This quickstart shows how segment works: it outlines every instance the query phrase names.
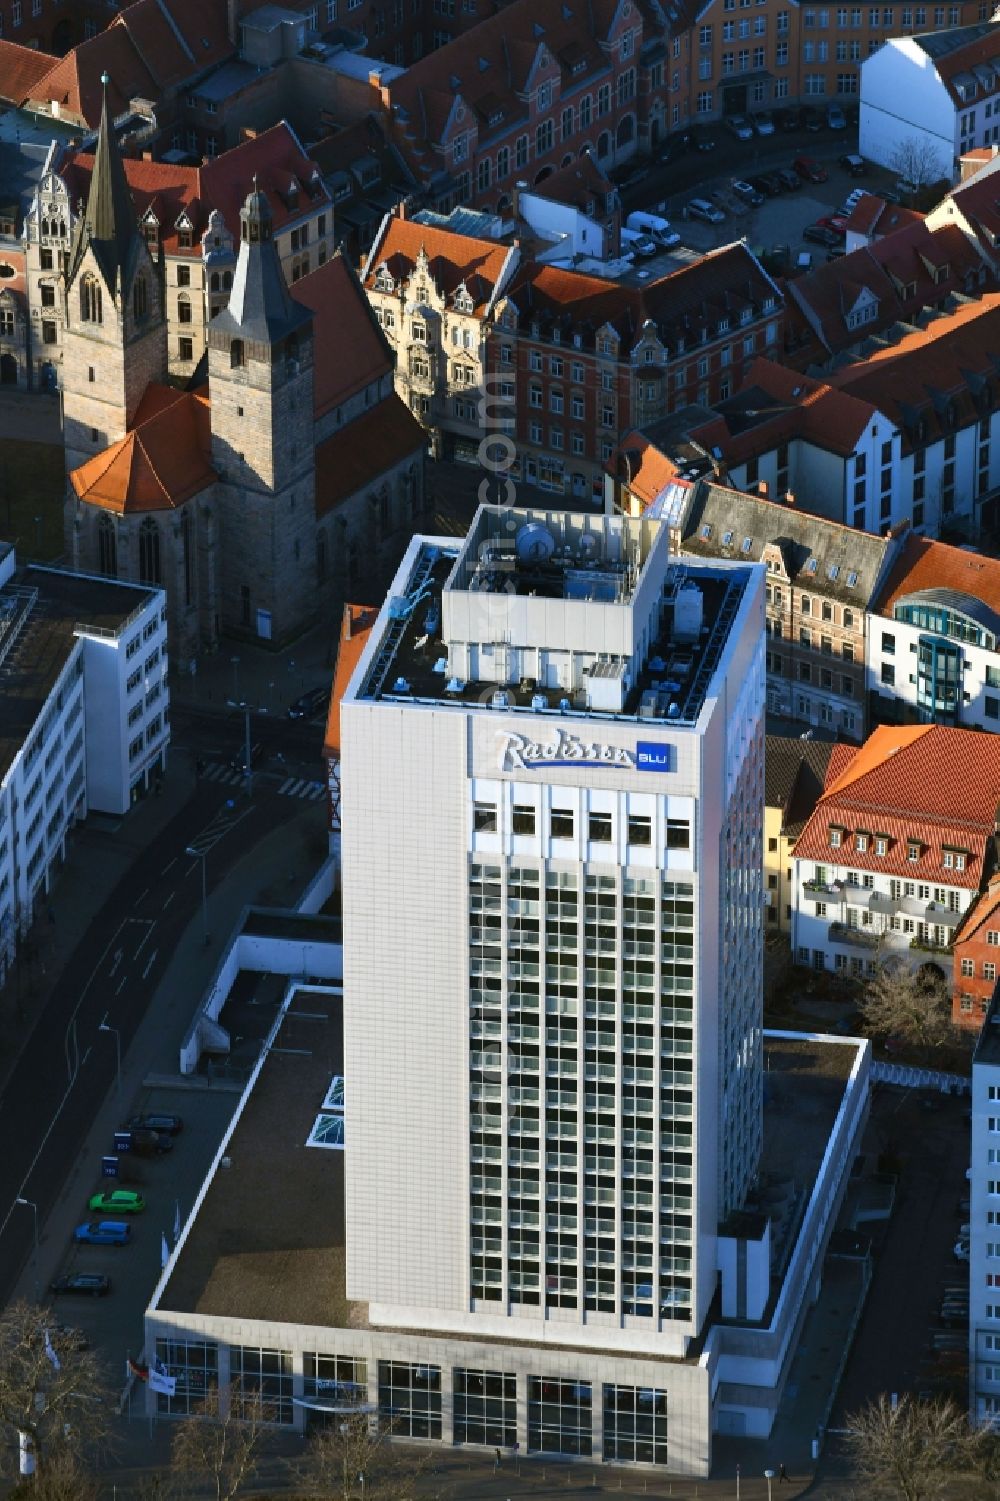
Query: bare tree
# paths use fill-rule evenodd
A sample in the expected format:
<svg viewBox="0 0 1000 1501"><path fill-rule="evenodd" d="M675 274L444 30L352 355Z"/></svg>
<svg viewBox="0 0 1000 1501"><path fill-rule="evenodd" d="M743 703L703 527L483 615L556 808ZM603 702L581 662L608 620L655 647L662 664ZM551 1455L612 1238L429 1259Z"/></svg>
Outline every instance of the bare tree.
<svg viewBox="0 0 1000 1501"><path fill-rule="evenodd" d="M948 164L928 139L915 135L900 138L891 154L889 163L890 169L898 175L900 179L910 183L918 190L940 181L948 176Z"/></svg>
<svg viewBox="0 0 1000 1501"><path fill-rule="evenodd" d="M931 966L914 971L898 963L880 965L875 977L869 982L859 1008L872 1032L880 1037L894 1035L913 1046L936 1049L954 1042L957 1034L951 1019L949 990L945 981Z"/></svg>
<svg viewBox="0 0 1000 1501"><path fill-rule="evenodd" d="M68 1474L71 1460L81 1476L86 1457L103 1451L108 1438L113 1408L112 1397L95 1354L81 1347L72 1331L63 1332L50 1308L36 1306L20 1300L0 1313L0 1455L0 1464L16 1465L21 1433L26 1435L35 1454L38 1495L46 1472Z"/></svg>
<svg viewBox="0 0 1000 1501"><path fill-rule="evenodd" d="M243 1390L237 1380L229 1386L228 1401L223 1400L217 1388L210 1391L190 1416L180 1422L172 1438L172 1467L182 1495L187 1498L195 1487L207 1489L219 1501L236 1501L257 1474L261 1458L270 1436L273 1413L265 1395L258 1390Z"/></svg>
<svg viewBox="0 0 1000 1501"><path fill-rule="evenodd" d="M905 1395L894 1405L884 1393L877 1399L847 1417L848 1444L853 1464L853 1475L865 1495L894 1497L901 1501L931 1501L942 1494L957 1474L974 1467L976 1438L969 1430L967 1414L952 1399L922 1402Z"/></svg>
<svg viewBox="0 0 1000 1501"><path fill-rule="evenodd" d="M367 1412L333 1414L330 1423L315 1435L299 1467L302 1481L324 1501L411 1501L433 1458L429 1452L400 1448L391 1442L392 1425L378 1424ZM419 1494L427 1495L424 1485Z"/></svg>

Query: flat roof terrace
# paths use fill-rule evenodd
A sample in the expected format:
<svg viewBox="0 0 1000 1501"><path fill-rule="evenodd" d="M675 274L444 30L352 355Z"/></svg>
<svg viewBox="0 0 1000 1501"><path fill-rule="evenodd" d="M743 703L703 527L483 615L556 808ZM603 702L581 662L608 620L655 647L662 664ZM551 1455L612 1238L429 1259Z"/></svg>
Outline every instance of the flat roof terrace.
<svg viewBox="0 0 1000 1501"><path fill-rule="evenodd" d="M745 571L671 561L665 572L665 588L696 582L701 598L701 623L692 642L673 640L673 607L662 611L659 635L650 642L647 655L620 712L587 707L586 690L573 692L524 679L507 683L460 679L450 672L448 643L443 634L442 595L464 568L454 549L427 542L419 549L403 595L394 596L368 671L358 691L359 699L484 706L545 717L584 713L595 718L691 724L697 720L747 583ZM621 671L619 658L594 662L594 677Z"/></svg>
<svg viewBox="0 0 1000 1501"><path fill-rule="evenodd" d="M345 1288L344 1152L305 1145L334 1078L343 1073L342 999L333 993L297 987L224 1152L229 1165L217 1169L158 1303L158 1311L338 1328L368 1328L367 1305L347 1302ZM786 1179L807 1195L816 1178L857 1050L848 1043L765 1035L769 1086L765 1094L765 1144L760 1211L779 1221L774 1239L794 1239L799 1221L797 1200L783 1194ZM508 1339L490 1343L532 1343L513 1326ZM350 1129L350 1080L346 1081L347 1129ZM574 1349L571 1327L559 1348ZM696 1359L701 1347L696 1341L688 1358ZM428 1337L448 1337L440 1331L428 1331ZM779 1285L775 1280L768 1317Z"/></svg>

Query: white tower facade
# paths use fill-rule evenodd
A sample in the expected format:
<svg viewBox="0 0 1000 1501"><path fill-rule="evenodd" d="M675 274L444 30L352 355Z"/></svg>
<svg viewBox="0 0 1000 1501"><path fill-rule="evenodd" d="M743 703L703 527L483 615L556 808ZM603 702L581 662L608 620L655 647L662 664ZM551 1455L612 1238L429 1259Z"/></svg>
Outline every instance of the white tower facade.
<svg viewBox="0 0 1000 1501"><path fill-rule="evenodd" d="M762 1142L763 569L671 559L666 528L650 520L482 507L466 540L414 538L341 705L345 1046L351 1125L347 1138L347 1297L367 1302L371 1325L558 1344L607 1353L682 1358L703 1326L718 1285L720 1225L742 1206L757 1174Z"/></svg>

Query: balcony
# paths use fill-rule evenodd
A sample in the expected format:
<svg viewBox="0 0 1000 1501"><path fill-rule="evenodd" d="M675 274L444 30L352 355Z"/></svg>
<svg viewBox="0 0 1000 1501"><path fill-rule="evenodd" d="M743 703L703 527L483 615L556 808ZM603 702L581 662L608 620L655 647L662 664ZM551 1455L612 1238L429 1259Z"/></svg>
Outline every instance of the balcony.
<svg viewBox="0 0 1000 1501"><path fill-rule="evenodd" d="M946 956L951 955L954 947L950 944L937 944L929 938L923 938L918 935L911 938L909 946L911 950Z"/></svg>
<svg viewBox="0 0 1000 1501"><path fill-rule="evenodd" d="M828 925L828 941L869 950L876 950L886 937L891 939L891 935L879 933L872 930L854 928L835 920Z"/></svg>
<svg viewBox="0 0 1000 1501"><path fill-rule="evenodd" d="M823 883L808 880L803 883L804 893L812 899L817 899L827 901L842 902L844 898L843 882Z"/></svg>

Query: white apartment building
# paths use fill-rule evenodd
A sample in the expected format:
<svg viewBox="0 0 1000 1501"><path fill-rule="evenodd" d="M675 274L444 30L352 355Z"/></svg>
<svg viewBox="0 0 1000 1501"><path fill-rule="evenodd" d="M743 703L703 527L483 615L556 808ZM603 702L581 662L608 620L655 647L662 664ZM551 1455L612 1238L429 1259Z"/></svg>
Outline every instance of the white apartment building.
<svg viewBox="0 0 1000 1501"><path fill-rule="evenodd" d="M1000 730L1000 562L989 556L911 534L902 541L892 568L872 604L867 635L867 688L873 718L883 722L934 722L996 732Z"/></svg>
<svg viewBox="0 0 1000 1501"><path fill-rule="evenodd" d="M793 860L792 947L797 963L865 977L892 956L917 966L932 964L950 981L954 938L964 916L976 902L991 865L997 803L1000 798L1000 744L995 736L933 724L878 727L861 748L836 745L829 763L825 791L797 841Z"/></svg>
<svg viewBox="0 0 1000 1501"><path fill-rule="evenodd" d="M13 548L0 557L0 982L14 953L18 935L25 931L65 856L67 835L89 810L123 814L165 767L169 735L165 603L163 591L36 566L17 572Z"/></svg>
<svg viewBox="0 0 1000 1501"><path fill-rule="evenodd" d="M864 157L906 176L906 162L901 154L909 152L914 163L920 164L922 175L918 186L953 176L957 158L970 148L988 145L1000 138L1000 126L994 126L993 112L1000 93L1000 37L993 21L983 21L972 25L916 35L891 37L862 63L859 150Z"/></svg>
<svg viewBox="0 0 1000 1501"><path fill-rule="evenodd" d="M969 1344L970 1420L977 1426L1000 1422L1000 1000L995 992L973 1054L971 1099L972 1111L970 1166Z"/></svg>

